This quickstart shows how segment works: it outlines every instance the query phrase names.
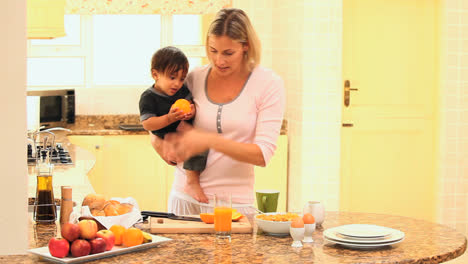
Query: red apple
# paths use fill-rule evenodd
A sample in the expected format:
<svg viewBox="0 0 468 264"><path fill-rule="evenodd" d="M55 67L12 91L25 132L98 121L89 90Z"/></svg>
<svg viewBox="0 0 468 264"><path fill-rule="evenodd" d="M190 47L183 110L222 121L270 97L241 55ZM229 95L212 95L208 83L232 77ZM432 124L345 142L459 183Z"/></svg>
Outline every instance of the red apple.
<svg viewBox="0 0 468 264"><path fill-rule="evenodd" d="M91 251L91 247L90 243L86 240L82 239L76 239L71 245L71 253L73 257L79 257L89 255Z"/></svg>
<svg viewBox="0 0 468 264"><path fill-rule="evenodd" d="M71 223L67 222L68 223L64 223L61 227L61 236L66 239L70 242L72 242L80 237L80 229L78 225L78 224Z"/></svg>
<svg viewBox="0 0 468 264"><path fill-rule="evenodd" d="M51 255L58 258L62 258L68 255L69 250L70 246L68 241L67 240L63 238L54 237L49 240L48 247L49 251Z"/></svg>
<svg viewBox="0 0 468 264"><path fill-rule="evenodd" d="M96 234L98 230L97 223L93 220L82 220L77 224L79 225L80 233L80 237L84 239L92 239L96 237Z"/></svg>
<svg viewBox="0 0 468 264"><path fill-rule="evenodd" d="M89 242L91 246L91 254L95 254L100 253L105 251L107 246L106 241L102 238L95 238L89 241Z"/></svg>
<svg viewBox="0 0 468 264"><path fill-rule="evenodd" d="M102 230L98 231L96 236L99 238L103 238L106 242L107 246L106 247L106 251L108 251L112 249L114 245L115 241L115 236L113 232L109 230Z"/></svg>

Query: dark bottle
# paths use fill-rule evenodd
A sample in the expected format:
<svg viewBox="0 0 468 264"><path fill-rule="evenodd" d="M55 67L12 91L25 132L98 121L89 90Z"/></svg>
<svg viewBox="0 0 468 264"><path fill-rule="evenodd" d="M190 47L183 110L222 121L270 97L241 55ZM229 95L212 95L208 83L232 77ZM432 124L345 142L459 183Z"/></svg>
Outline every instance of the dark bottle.
<svg viewBox="0 0 468 264"><path fill-rule="evenodd" d="M52 182L53 164L50 164L48 155L44 158L39 160L36 166L37 183L35 204L34 205L34 220L38 223L48 223L55 222L57 218L57 213L54 196Z"/></svg>

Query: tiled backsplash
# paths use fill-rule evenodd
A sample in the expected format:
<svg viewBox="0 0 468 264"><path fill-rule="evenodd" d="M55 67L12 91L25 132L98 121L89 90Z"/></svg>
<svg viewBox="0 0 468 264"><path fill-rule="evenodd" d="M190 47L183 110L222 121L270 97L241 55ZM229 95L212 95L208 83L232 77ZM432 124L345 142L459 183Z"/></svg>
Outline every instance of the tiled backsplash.
<svg viewBox="0 0 468 264"><path fill-rule="evenodd" d="M441 61L443 65L441 75L441 97L440 118L441 122L440 139L440 165L438 185L439 186L438 195L439 204L437 221L450 226L468 235L468 1L462 0L445 0L444 4L442 26L442 56Z"/></svg>
<svg viewBox="0 0 468 264"><path fill-rule="evenodd" d="M307 200L322 200L328 210L339 210L339 174L341 107L341 46L342 24L342 2L338 0L308 0L280 1L260 0L256 1L242 0L233 0L233 6L246 11L260 36L262 43L262 65L272 68L284 79L287 96L286 118L288 122L289 156L288 211L300 211Z"/></svg>
<svg viewBox="0 0 468 264"><path fill-rule="evenodd" d="M148 84L148 87L132 88L109 88L77 89L75 90L76 100L76 111L77 115L106 115L129 114L139 114L139 110L138 105L141 93L152 84Z"/></svg>

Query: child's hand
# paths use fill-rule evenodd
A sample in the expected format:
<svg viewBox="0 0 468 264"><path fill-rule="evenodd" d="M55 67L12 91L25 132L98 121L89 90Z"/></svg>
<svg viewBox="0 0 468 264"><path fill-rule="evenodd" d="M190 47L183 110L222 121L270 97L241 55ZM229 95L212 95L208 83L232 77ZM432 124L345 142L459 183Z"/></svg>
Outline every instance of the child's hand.
<svg viewBox="0 0 468 264"><path fill-rule="evenodd" d="M176 107L173 108L172 107L167 115L169 123L171 123L175 122L179 120L184 120L185 114Z"/></svg>
<svg viewBox="0 0 468 264"><path fill-rule="evenodd" d="M186 116L182 119L184 120L188 120L192 119L195 115L195 108L194 104L192 104L190 105L191 109L191 112L185 115Z"/></svg>

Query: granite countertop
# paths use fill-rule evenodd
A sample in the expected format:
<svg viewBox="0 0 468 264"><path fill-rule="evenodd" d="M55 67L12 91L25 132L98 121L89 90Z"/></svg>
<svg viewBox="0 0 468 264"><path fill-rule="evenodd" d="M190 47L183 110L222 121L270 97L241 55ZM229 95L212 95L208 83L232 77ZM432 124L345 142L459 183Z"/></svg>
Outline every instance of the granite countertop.
<svg viewBox="0 0 468 264"><path fill-rule="evenodd" d="M71 130L70 135L146 135L149 133L141 128L141 130L124 130L119 127L121 125L140 125L139 116L137 115L77 115L75 118L75 123L66 125L68 126L65 127Z"/></svg>
<svg viewBox="0 0 468 264"><path fill-rule="evenodd" d="M233 234L231 243L223 244L217 243L213 234L161 234L174 240L157 247L104 259L95 260L89 263L110 263L114 264L141 263L293 263L434 263L444 262L458 257L465 251L467 243L465 236L449 227L417 219L390 215L336 212L327 212L323 227L318 228L313 235L314 242L305 244L302 248L291 248L292 238L270 236L258 233L255 226L253 234ZM370 250L363 250L349 249L330 243L324 242L322 235L324 229L350 223L370 223L398 229L404 232L406 236L404 241L398 244ZM52 236L59 234L60 228L56 224L42 225L36 225L30 222L29 248L45 247ZM11 256L0 256L0 263L44 263L45 261L34 255L15 255ZM137 224L141 229L148 230L148 224Z"/></svg>
<svg viewBox="0 0 468 264"><path fill-rule="evenodd" d="M143 129L139 130L124 130L119 127L121 125L140 125L139 116L137 115L77 115L75 119L75 123L67 125L66 128L72 130L69 135L146 135L149 133ZM281 130L281 135L287 135L287 121L284 119Z"/></svg>

